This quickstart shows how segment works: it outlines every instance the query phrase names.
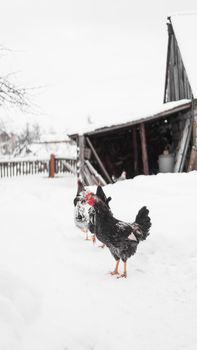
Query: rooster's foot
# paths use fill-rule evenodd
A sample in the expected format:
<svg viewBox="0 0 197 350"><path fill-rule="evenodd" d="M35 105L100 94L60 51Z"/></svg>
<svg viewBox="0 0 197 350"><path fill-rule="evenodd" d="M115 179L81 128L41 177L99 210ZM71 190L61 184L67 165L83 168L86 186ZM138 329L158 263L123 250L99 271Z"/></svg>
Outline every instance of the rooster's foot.
<svg viewBox="0 0 197 350"><path fill-rule="evenodd" d="M124 274L120 274L119 276L116 277L119 278L127 278L127 273L122 273Z"/></svg>
<svg viewBox="0 0 197 350"><path fill-rule="evenodd" d="M101 244L103 245L99 245L98 247L103 249L105 246L105 244Z"/></svg>
<svg viewBox="0 0 197 350"><path fill-rule="evenodd" d="M111 275L120 275L119 272L114 270L115 271L110 272Z"/></svg>

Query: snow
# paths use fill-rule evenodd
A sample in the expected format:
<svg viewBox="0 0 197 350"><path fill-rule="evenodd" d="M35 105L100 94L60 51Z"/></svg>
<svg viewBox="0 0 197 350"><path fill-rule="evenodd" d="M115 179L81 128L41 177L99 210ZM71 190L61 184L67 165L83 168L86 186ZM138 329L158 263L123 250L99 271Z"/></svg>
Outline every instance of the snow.
<svg viewBox="0 0 197 350"><path fill-rule="evenodd" d="M124 221L132 222L141 206L146 205L150 210L152 225L150 236L139 245L137 252L128 262L128 279L117 279L107 273L115 267L115 262L106 248L101 249L89 242L83 240L83 236L74 224L74 216L73 199L76 193L76 179L70 175L53 179L45 177L32 177L5 179L0 180L1 227L0 234L0 350L7 350L107 350L132 349L139 350L196 349L197 337L196 331L197 301L197 248L196 221L197 171L185 174L160 174L152 176L140 176L104 187L105 193L113 198L110 204L114 215Z"/></svg>
<svg viewBox="0 0 197 350"><path fill-rule="evenodd" d="M54 154L57 158L76 159L77 155L77 147L75 143L71 141L72 142L66 142L60 141L58 142L48 142L44 143L40 142L34 142L30 144L24 146L20 152L17 156L13 156L13 154L7 155L0 155L0 161L13 161L11 162L25 160L23 161L42 160L49 160L51 156L51 154Z"/></svg>
<svg viewBox="0 0 197 350"><path fill-rule="evenodd" d="M177 37L178 44L186 71L189 79L194 97L197 97L197 69L196 65L197 57L197 52L195 49L194 45L197 29L197 12L187 12L185 13L178 13L170 16L175 33L176 39Z"/></svg>
<svg viewBox="0 0 197 350"><path fill-rule="evenodd" d="M29 156L31 156L37 159L49 159L51 155L51 154L55 154L56 157L72 159L76 159L77 153L77 149L76 144L73 143L60 141L60 142L37 143L33 143L29 145L28 144L28 149L29 153L26 153L21 156L29 158Z"/></svg>
<svg viewBox="0 0 197 350"><path fill-rule="evenodd" d="M120 120L120 116L114 116L113 119L103 122L96 123L83 125L83 127L79 127L70 129L70 135L75 134L81 134L89 132L96 130L100 128L109 127L116 125L120 125L132 122L134 123L138 123L142 120L145 120L155 116L156 117L161 113L173 110L174 108L183 106L186 104L191 102L191 100L187 99L183 99L178 101L174 101L162 104L158 103L153 103L151 108L147 108L147 106L145 105L138 106L138 111L136 112L123 117Z"/></svg>
<svg viewBox="0 0 197 350"><path fill-rule="evenodd" d="M47 134L42 134L40 138L40 141L43 142L61 142L59 141L64 142L69 141L71 140L68 135L67 135L64 133L59 134L55 133L49 133Z"/></svg>

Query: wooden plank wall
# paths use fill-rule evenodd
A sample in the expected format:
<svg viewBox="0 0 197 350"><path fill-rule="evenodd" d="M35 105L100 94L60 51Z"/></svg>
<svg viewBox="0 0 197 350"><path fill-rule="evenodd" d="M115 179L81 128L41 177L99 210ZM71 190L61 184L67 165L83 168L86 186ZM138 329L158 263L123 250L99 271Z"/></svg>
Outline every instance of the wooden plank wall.
<svg viewBox="0 0 197 350"><path fill-rule="evenodd" d="M176 38L173 29L169 30L169 40L167 60L166 78L165 93L164 102L177 101L185 98L192 99L192 92L190 84L188 79L187 74L182 58Z"/></svg>

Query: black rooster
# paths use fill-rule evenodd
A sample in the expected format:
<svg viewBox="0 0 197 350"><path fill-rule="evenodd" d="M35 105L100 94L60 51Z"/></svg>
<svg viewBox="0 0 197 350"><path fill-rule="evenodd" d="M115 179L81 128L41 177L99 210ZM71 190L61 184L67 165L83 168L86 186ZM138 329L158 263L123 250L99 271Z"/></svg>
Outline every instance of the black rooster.
<svg viewBox="0 0 197 350"><path fill-rule="evenodd" d="M145 206L140 209L137 215L134 223L127 223L114 218L112 213L107 204L103 202L100 198L92 193L88 193L85 197L88 204L93 208L92 210L94 213L94 232L99 240L108 247L111 253L116 261L116 265L114 271L110 274L114 275L118 275L121 277L127 277L126 263L128 258L135 254L138 245L140 241L145 240L149 234L149 230L151 226L151 223L149 215L149 210ZM123 274L119 275L118 268L121 259L124 263L124 270Z"/></svg>

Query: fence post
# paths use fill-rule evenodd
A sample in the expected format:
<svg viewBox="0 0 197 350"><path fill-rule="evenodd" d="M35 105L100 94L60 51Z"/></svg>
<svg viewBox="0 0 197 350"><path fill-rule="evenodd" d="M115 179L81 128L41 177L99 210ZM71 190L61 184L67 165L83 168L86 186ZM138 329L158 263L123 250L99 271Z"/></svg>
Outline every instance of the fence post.
<svg viewBox="0 0 197 350"><path fill-rule="evenodd" d="M49 162L49 177L54 178L55 174L55 155L53 154L51 154Z"/></svg>

